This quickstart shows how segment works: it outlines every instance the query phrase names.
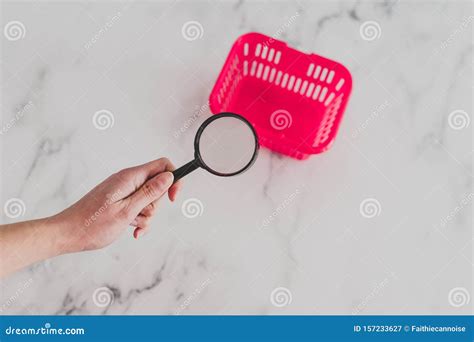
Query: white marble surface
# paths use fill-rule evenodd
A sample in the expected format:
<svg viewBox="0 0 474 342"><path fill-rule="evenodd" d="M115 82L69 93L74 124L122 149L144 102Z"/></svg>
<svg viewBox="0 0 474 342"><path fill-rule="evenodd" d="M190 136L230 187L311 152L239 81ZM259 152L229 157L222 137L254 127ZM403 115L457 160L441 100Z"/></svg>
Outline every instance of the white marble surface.
<svg viewBox="0 0 474 342"><path fill-rule="evenodd" d="M472 2L466 1L290 1L70 2L14 2L2 2L2 30L9 21L20 21L26 29L24 38L10 41L2 34L2 65L1 204L14 197L23 200L27 212L19 219L10 219L1 211L2 223L51 215L72 203L115 170L167 155L177 164L187 162L192 154L192 140L197 127L209 115L206 106L208 95L233 41L241 34L255 30L270 35L283 32L280 38L302 51L317 53L342 62L353 74L353 93L336 142L329 151L301 162L262 150L256 165L242 176L224 180L199 171L189 176L177 204L163 204L154 222L152 232L137 242L127 234L106 250L63 256L39 263L2 281L0 302L1 314L463 314L472 313L472 270L472 125L454 130L447 119L454 110L464 110L472 122L473 53L472 36ZM114 114L114 127L98 131L91 122L95 111L107 109ZM203 25L203 37L192 42L182 38L183 23L194 20ZM202 216L186 218L180 207L189 198L199 199L203 206ZM271 292L281 286L291 291L291 304L280 307L271 304ZM361 216L360 204L369 197L380 202L380 211L373 219ZM371 41L362 39L360 28L365 21L377 21L381 36ZM106 286L105 307L93 301L94 290ZM204 113L196 120L190 119L203 105ZM463 288L458 296L448 296L454 288ZM177 139L173 133L190 125ZM106 302L111 292L114 301Z"/></svg>

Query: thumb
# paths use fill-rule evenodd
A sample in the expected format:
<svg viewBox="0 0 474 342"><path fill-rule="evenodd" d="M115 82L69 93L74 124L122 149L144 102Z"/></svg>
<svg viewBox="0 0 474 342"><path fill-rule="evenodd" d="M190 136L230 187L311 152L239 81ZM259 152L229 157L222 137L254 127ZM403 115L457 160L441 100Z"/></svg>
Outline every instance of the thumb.
<svg viewBox="0 0 474 342"><path fill-rule="evenodd" d="M170 186L172 185L174 177L171 172L163 172L150 179L143 184L139 189L128 198L129 202L129 207L133 212L138 214L142 209L154 201L160 198L163 194L167 192Z"/></svg>

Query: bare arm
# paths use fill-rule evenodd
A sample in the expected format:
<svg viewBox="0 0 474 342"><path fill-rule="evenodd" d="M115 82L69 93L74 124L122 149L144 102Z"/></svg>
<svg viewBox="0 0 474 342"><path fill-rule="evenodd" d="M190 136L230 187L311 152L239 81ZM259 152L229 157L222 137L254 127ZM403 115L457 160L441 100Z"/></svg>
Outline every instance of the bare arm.
<svg viewBox="0 0 474 342"><path fill-rule="evenodd" d="M50 218L41 219L5 225L0 228L0 257L1 263L0 276L3 276L36 262L59 255L64 245L64 241L62 241L61 229L57 220Z"/></svg>
<svg viewBox="0 0 474 342"><path fill-rule="evenodd" d="M173 176L171 172L175 168L165 157L149 163L123 170L111 176L97 186L76 203L59 214L47 218L4 225L0 227L0 278L36 262L63 254L105 247L117 239L129 225L135 227L133 235L137 239L148 230L151 218L155 213L159 200L167 193L170 200L174 201L180 187L180 182L173 184Z"/></svg>

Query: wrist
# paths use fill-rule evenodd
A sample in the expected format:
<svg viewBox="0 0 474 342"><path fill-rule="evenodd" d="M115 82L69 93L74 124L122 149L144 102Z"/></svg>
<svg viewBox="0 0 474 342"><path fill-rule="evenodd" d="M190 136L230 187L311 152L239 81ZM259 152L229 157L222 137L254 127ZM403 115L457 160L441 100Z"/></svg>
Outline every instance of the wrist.
<svg viewBox="0 0 474 342"><path fill-rule="evenodd" d="M55 254L55 256L80 251L77 235L74 232L73 226L70 221L65 218L63 212L45 219L48 223L47 222L49 238L52 245L52 249Z"/></svg>

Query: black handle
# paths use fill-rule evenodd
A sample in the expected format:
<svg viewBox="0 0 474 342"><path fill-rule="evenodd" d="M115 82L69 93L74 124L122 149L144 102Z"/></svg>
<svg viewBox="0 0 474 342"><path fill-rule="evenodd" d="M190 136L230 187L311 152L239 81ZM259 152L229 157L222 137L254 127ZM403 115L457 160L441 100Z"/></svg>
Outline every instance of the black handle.
<svg viewBox="0 0 474 342"><path fill-rule="evenodd" d="M172 172L174 176L174 183L183 177L200 167L199 163L195 160L191 161Z"/></svg>

